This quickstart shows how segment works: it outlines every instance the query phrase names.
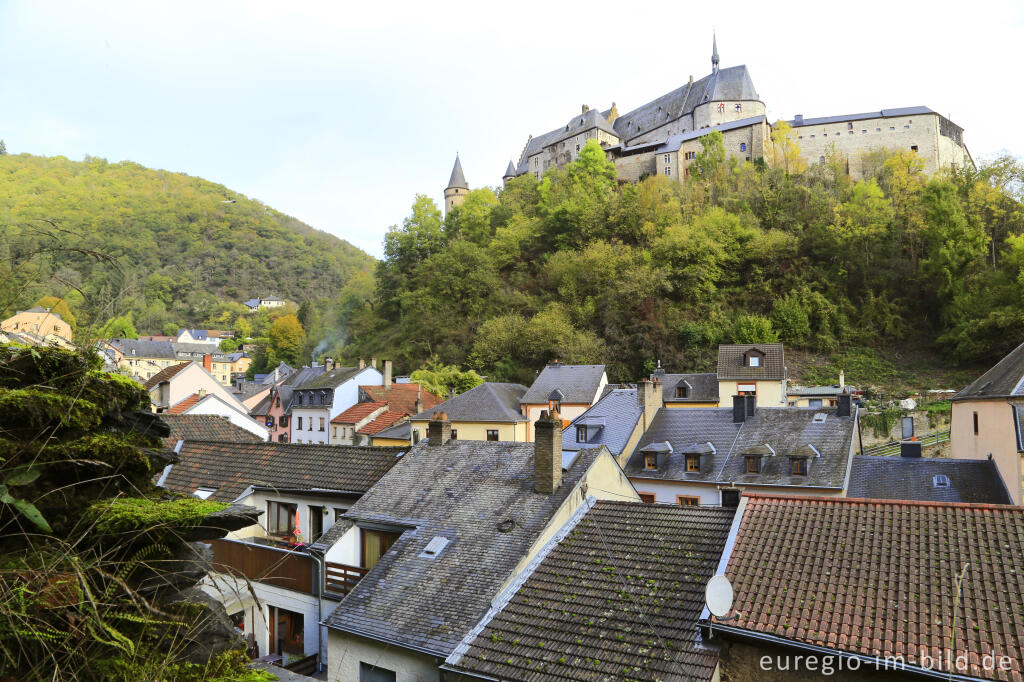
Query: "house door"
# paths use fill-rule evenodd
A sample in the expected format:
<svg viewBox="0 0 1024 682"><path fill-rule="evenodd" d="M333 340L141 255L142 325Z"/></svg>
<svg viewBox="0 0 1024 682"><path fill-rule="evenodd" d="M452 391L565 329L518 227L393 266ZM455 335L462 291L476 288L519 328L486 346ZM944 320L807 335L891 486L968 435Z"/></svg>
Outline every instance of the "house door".
<svg viewBox="0 0 1024 682"><path fill-rule="evenodd" d="M270 605L270 643L271 653L282 655L286 653L300 655L304 654L304 615L276 607Z"/></svg>
<svg viewBox="0 0 1024 682"><path fill-rule="evenodd" d="M323 525L324 507L309 505L309 533L307 542L311 543L316 541L323 533Z"/></svg>

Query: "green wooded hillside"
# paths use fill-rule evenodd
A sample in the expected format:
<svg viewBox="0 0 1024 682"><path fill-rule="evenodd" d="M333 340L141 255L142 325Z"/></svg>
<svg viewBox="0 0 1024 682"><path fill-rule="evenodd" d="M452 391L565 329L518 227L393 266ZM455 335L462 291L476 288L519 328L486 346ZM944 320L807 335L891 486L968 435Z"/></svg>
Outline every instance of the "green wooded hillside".
<svg viewBox="0 0 1024 682"><path fill-rule="evenodd" d="M914 152L876 152L864 160L873 171L859 183L850 180L842 157L832 153L823 164L800 169L793 139L778 125L776 163L740 163L726 157L720 134L709 133L685 183L658 176L623 184L597 144L589 145L569 168L549 170L541 181L527 174L500 190L476 189L445 219L429 197L418 196L405 223L390 229L376 274L376 295L351 315L349 357L385 353L412 368L429 359L467 365L496 380L531 381L536 368L555 357L570 362L606 362L612 379L634 379L651 370L658 358L672 371L713 370L718 343L783 341L796 354L832 358L829 372L815 371L815 379L834 381L839 368L866 367L847 379L860 381L880 372L895 372L896 353L924 353L946 367L986 365L1024 340L1024 168L1009 156L965 170L926 177Z"/></svg>
<svg viewBox="0 0 1024 682"><path fill-rule="evenodd" d="M356 273L371 271L375 260L354 246L210 181L178 173L149 169L131 162L110 163L99 158L82 161L24 155L0 155L0 314L31 306L44 295L63 296L81 323L97 326L113 317L130 314L139 333L159 333L166 325L197 324L212 318L227 301L240 301L259 295L275 295L298 302L336 295Z"/></svg>

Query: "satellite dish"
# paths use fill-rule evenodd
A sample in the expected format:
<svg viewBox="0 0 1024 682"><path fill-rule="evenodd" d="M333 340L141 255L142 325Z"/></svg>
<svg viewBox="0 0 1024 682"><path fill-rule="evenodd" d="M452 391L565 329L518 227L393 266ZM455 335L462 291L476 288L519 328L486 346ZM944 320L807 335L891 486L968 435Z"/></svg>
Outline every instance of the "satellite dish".
<svg viewBox="0 0 1024 682"><path fill-rule="evenodd" d="M707 583L705 592L706 604L710 612L715 616L720 618L726 615L732 608L734 597L734 593L732 585L725 575L714 575Z"/></svg>

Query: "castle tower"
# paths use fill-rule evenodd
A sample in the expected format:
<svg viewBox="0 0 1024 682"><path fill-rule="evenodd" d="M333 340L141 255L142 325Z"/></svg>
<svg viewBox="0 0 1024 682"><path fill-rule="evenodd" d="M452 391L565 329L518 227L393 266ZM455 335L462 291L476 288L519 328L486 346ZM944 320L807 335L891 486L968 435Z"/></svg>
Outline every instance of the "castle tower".
<svg viewBox="0 0 1024 682"><path fill-rule="evenodd" d="M503 185L507 186L508 182L516 177L516 170L514 165L512 161L510 161L505 173L503 176Z"/></svg>
<svg viewBox="0 0 1024 682"><path fill-rule="evenodd" d="M717 49L717 43L715 34L713 32L713 43L712 66L712 73L716 75L719 71L719 57Z"/></svg>
<svg viewBox="0 0 1024 682"><path fill-rule="evenodd" d="M460 206L463 202L469 190L468 185L465 179L458 153L448 185L444 191L445 211L445 216L456 206Z"/></svg>

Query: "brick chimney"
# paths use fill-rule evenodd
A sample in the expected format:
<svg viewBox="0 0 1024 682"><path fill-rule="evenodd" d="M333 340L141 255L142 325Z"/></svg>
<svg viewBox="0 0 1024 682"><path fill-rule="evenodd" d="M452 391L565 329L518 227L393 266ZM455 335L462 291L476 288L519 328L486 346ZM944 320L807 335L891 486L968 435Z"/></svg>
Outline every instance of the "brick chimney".
<svg viewBox="0 0 1024 682"><path fill-rule="evenodd" d="M657 412L663 405L662 385L656 378L652 381L645 378L637 384L637 395L638 405L642 410L643 430L646 431Z"/></svg>
<svg viewBox="0 0 1024 682"><path fill-rule="evenodd" d="M417 395L416 399L414 403L414 410L413 414L420 414L423 410L423 404L421 394L422 390L421 385L417 385Z"/></svg>
<svg viewBox="0 0 1024 682"><path fill-rule="evenodd" d="M358 362L358 369L364 369L366 365L364 359L359 357Z"/></svg>
<svg viewBox="0 0 1024 682"><path fill-rule="evenodd" d="M208 372L212 372L212 358L211 354L204 354L203 359L203 365L204 369Z"/></svg>
<svg viewBox="0 0 1024 682"><path fill-rule="evenodd" d="M333 358L329 357L325 357L324 361L325 371L328 372L332 371L335 367L335 362Z"/></svg>
<svg viewBox="0 0 1024 682"><path fill-rule="evenodd" d="M385 360L383 364L383 382L382 384L385 389L390 388L392 381L392 360Z"/></svg>
<svg viewBox="0 0 1024 682"><path fill-rule="evenodd" d="M445 412L438 414L436 411L428 423L427 436L429 442L429 446L441 446L448 442L451 438L451 424Z"/></svg>
<svg viewBox="0 0 1024 682"><path fill-rule="evenodd" d="M534 423L535 439L534 476L534 488L536 492L543 494L552 494L560 487L562 474L562 424L556 413L552 415L546 410L542 410L539 419Z"/></svg>

